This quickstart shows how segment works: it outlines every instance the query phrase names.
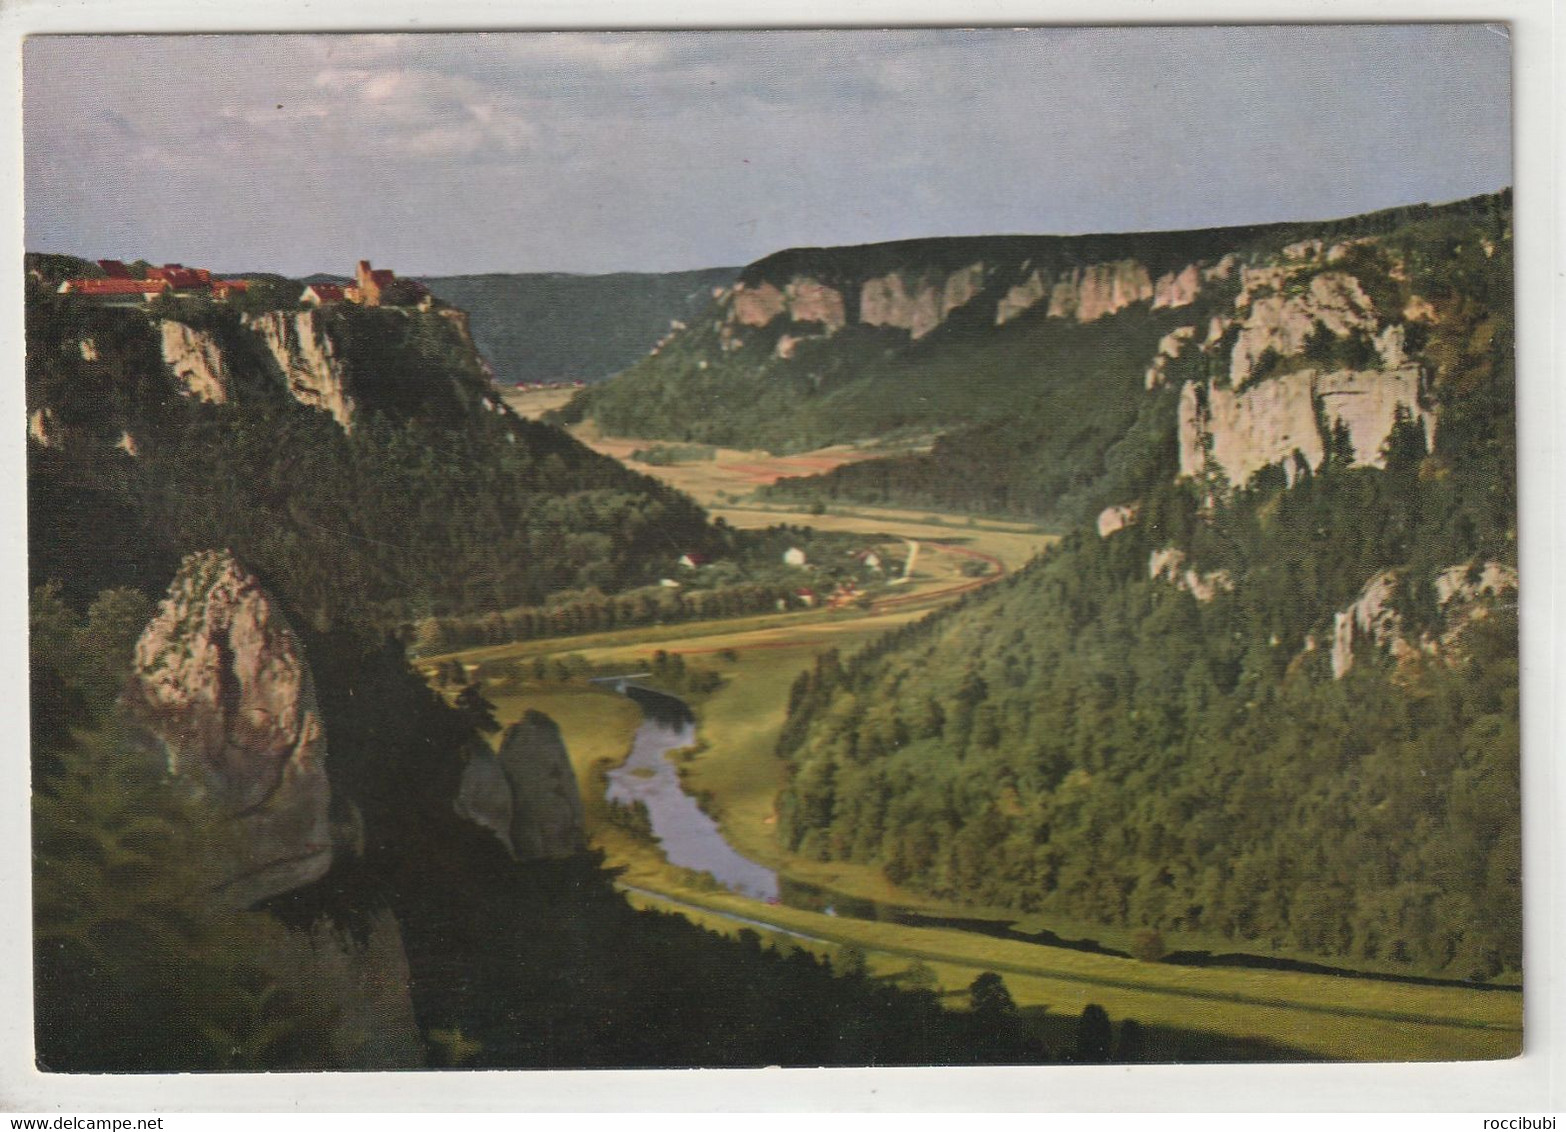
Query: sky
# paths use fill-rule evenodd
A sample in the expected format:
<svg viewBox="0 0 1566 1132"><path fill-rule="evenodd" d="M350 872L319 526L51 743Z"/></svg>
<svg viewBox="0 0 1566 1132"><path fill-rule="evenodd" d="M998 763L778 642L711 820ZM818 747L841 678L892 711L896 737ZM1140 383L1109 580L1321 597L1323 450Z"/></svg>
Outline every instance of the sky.
<svg viewBox="0 0 1566 1132"><path fill-rule="evenodd" d="M256 271L349 273L361 257L410 275L519 271L662 271L743 264L785 247L839 245L938 235L1135 231L1330 218L1411 202L1457 200L1511 183L1510 44L1503 28L1472 24L975 30L182 36L32 36L24 44L25 233L28 250Z"/></svg>

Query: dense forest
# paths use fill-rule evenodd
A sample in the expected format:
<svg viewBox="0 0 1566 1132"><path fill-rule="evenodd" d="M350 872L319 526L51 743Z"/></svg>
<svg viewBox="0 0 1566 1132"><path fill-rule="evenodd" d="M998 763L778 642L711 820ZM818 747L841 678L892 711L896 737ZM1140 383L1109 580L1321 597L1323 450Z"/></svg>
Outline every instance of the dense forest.
<svg viewBox="0 0 1566 1132"><path fill-rule="evenodd" d="M1148 445L1136 520L1103 538L1080 528L1029 569L844 661L829 655L796 683L780 748L791 764L779 825L789 847L817 858L878 862L891 880L942 896L1374 966L1483 980L1518 973L1521 959L1518 676L1515 590L1476 588L1483 571L1517 563L1510 238L1504 209L1415 216L1382 240L1402 280L1437 312L1416 347L1439 423L1433 440L1407 416L1391 430L1378 469L1336 443L1319 466L1267 467L1244 486L1178 476L1173 443ZM1393 632L1374 642L1357 633L1347 671L1331 659L1357 594L1382 571L1391 571ZM1209 585L1178 584L1156 564L1173 547ZM1453 599L1454 576L1470 587L1471 600Z"/></svg>

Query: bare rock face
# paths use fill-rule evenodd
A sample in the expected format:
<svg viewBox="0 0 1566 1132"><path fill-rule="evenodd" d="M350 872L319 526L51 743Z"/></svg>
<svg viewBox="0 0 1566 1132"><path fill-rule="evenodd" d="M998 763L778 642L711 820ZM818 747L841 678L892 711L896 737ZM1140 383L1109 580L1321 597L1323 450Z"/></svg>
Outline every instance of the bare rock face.
<svg viewBox="0 0 1566 1132"><path fill-rule="evenodd" d="M828 336L835 333L846 325L846 314L844 298L841 292L816 280L807 278L796 278L785 288L785 297L790 317L796 322L819 322Z"/></svg>
<svg viewBox="0 0 1566 1132"><path fill-rule="evenodd" d="M1134 303L1153 299L1154 289L1145 266L1134 260L1127 259L1075 269L1055 282L1050 294L1049 317L1074 318L1085 323L1115 313Z"/></svg>
<svg viewBox="0 0 1566 1132"><path fill-rule="evenodd" d="M1264 382L1241 393L1212 384L1204 386L1188 383L1182 390L1178 419L1181 475L1197 477L1211 470L1221 470L1231 485L1243 486L1255 472L1273 463L1284 463L1286 474L1293 476L1293 454L1300 453L1312 469L1320 467L1325 451L1314 410L1312 373L1297 372Z"/></svg>
<svg viewBox="0 0 1566 1132"><path fill-rule="evenodd" d="M511 837L514 808L511 785L500 762L485 744L476 744L466 760L454 806L458 815L491 833L514 853Z"/></svg>
<svg viewBox="0 0 1566 1132"><path fill-rule="evenodd" d="M1450 566L1436 573L1432 583L1446 628L1437 636L1427 633L1412 642L1392 601L1401 575L1391 569L1372 576L1350 607L1334 614L1334 635L1330 660L1334 679L1340 679L1352 669L1358 647L1388 648L1400 665L1422 657L1444 658L1448 663L1462 661L1461 637L1470 626L1490 615L1490 602L1516 592L1519 578L1516 569L1494 561L1480 564Z"/></svg>
<svg viewBox="0 0 1566 1132"><path fill-rule="evenodd" d="M215 404L225 403L229 397L229 377L220 348L209 333L195 329L184 323L165 319L160 322L162 356L184 395Z"/></svg>
<svg viewBox="0 0 1566 1132"><path fill-rule="evenodd" d="M1380 646L1401 638L1401 619L1391 604L1397 580L1396 571L1383 571L1370 579L1349 608L1334 614L1334 633L1330 659L1334 678L1339 679L1352 668L1356 638L1367 639Z"/></svg>
<svg viewBox="0 0 1566 1132"><path fill-rule="evenodd" d="M1002 325L1029 309L1045 298L1048 290L1038 270L1034 270L1022 283L1012 286L1004 297L997 303L996 326Z"/></svg>
<svg viewBox="0 0 1566 1132"><path fill-rule="evenodd" d="M954 272L947 278L943 287L940 305L940 317L943 322L954 310L964 306L978 296L984 287L985 269L983 262L977 262Z"/></svg>
<svg viewBox="0 0 1566 1132"><path fill-rule="evenodd" d="M1130 525L1135 519L1138 512L1138 505L1115 505L1105 508L1099 515L1097 521L1097 530L1100 538L1106 538Z"/></svg>
<svg viewBox="0 0 1566 1132"><path fill-rule="evenodd" d="M40 445L47 448L56 448L63 447L63 439L56 415L50 408L41 408L31 411L28 420L28 436Z"/></svg>
<svg viewBox="0 0 1566 1132"><path fill-rule="evenodd" d="M1145 388L1151 390L1161 387L1165 381L1165 373L1168 362L1180 355L1186 343L1194 339L1198 327L1193 325L1180 327L1166 335L1160 341L1152 363L1145 373Z"/></svg>
<svg viewBox="0 0 1566 1132"><path fill-rule="evenodd" d="M732 301L732 316L743 325L763 327L784 312L785 304L783 292L769 282L750 287L741 282L735 285Z"/></svg>
<svg viewBox="0 0 1566 1132"><path fill-rule="evenodd" d="M512 803L511 844L518 860L569 857L586 849L583 807L577 780L557 725L547 715L531 710L505 733L497 757L510 787Z"/></svg>
<svg viewBox="0 0 1566 1132"><path fill-rule="evenodd" d="M1420 406L1421 374L1416 366L1387 371L1341 371L1325 374L1303 369L1261 382L1239 393L1216 385L1187 384L1182 390L1178 421L1181 476L1198 476L1220 470L1232 486L1243 486L1254 473L1271 464L1281 464L1290 483L1294 479L1296 453L1313 471L1320 468L1335 429L1345 427L1353 449L1352 466L1384 467L1383 449L1400 414L1418 423L1433 444L1436 422L1433 414Z"/></svg>
<svg viewBox="0 0 1566 1132"><path fill-rule="evenodd" d="M1269 349L1281 358L1301 354L1318 323L1337 337L1346 337L1357 331L1373 333L1378 325L1374 310L1357 279L1343 272L1327 272L1313 276L1305 292L1293 295L1279 289L1285 287L1286 277L1278 267L1275 276L1262 269L1247 272L1247 288L1240 296L1249 308L1231 357L1230 383L1239 388L1249 379L1259 359Z"/></svg>
<svg viewBox="0 0 1566 1132"><path fill-rule="evenodd" d="M1400 416L1416 422L1433 444L1436 416L1421 406L1422 374L1406 355L1404 326L1394 322L1383 326L1360 282L1346 271L1325 269L1337 247L1324 249L1318 241L1305 241L1287 248L1281 261L1241 267L1241 285L1234 318L1213 317L1201 348L1212 353L1232 341L1228 380L1184 387L1179 412L1181 476L1198 476L1221 472L1231 485L1240 486L1263 467L1280 463L1291 483L1300 459L1313 470L1319 468L1340 429L1345 430L1352 448L1352 465L1384 467L1382 451ZM1324 333L1338 339L1359 336L1374 351L1365 369L1328 371L1302 366L1312 336ZM1257 374L1264 357L1283 363L1288 371L1271 377ZM1150 388L1162 377L1163 343L1147 375Z"/></svg>
<svg viewBox="0 0 1566 1132"><path fill-rule="evenodd" d="M984 287L984 264L976 263L955 271L944 280L937 282L925 280L910 286L898 272L868 280L862 285L860 300L860 321L868 325L893 327L908 330L912 339L922 338L946 320L952 311L972 301Z"/></svg>
<svg viewBox="0 0 1566 1132"><path fill-rule="evenodd" d="M1149 579L1154 580L1164 579L1177 588L1190 592L1197 601L1205 604L1214 600L1220 592L1232 592L1235 586L1231 576L1225 569L1200 573L1185 566L1187 556L1184 551L1174 547L1165 547L1151 553L1149 559Z"/></svg>
<svg viewBox="0 0 1566 1132"><path fill-rule="evenodd" d="M1202 276L1197 264L1190 264L1178 273L1170 272L1160 277L1154 285L1152 309L1177 308L1191 304L1200 294Z"/></svg>
<svg viewBox="0 0 1566 1132"><path fill-rule="evenodd" d="M320 878L332 862L332 848L328 814L330 791L325 769L326 737L301 644L259 582L226 551L208 551L186 557L158 613L137 642L129 707L166 745L170 773L188 780L233 830L234 857L223 893L238 904L249 904Z"/></svg>
<svg viewBox="0 0 1566 1132"><path fill-rule="evenodd" d="M279 366L290 394L302 403L329 413L347 431L351 431L357 408L348 376L326 331L324 316L316 309L296 312L271 311L245 318L245 325L260 336Z"/></svg>

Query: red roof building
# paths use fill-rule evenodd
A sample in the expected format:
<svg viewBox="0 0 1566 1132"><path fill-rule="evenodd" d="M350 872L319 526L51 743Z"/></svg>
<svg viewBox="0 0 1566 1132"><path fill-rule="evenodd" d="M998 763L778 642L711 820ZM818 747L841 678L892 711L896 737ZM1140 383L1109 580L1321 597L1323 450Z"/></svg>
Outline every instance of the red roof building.
<svg viewBox="0 0 1566 1132"><path fill-rule="evenodd" d="M317 306L341 302L350 297L347 293L347 288L338 284L321 282L310 285L304 291L301 297L301 301Z"/></svg>
<svg viewBox="0 0 1566 1132"><path fill-rule="evenodd" d="M98 296L129 295L152 296L171 289L171 284L166 280L142 280L130 278L78 278L67 280L59 286L59 292Z"/></svg>
<svg viewBox="0 0 1566 1132"><path fill-rule="evenodd" d="M108 259L98 261L98 265L104 272L106 277L113 279L126 279L133 278L129 269L122 261Z"/></svg>

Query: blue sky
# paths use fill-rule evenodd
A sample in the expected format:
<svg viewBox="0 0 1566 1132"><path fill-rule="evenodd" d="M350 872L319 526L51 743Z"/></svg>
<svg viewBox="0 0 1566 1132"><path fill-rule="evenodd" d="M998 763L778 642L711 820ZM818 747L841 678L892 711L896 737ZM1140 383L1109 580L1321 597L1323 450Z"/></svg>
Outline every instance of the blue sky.
<svg viewBox="0 0 1566 1132"><path fill-rule="evenodd" d="M408 272L668 270L744 263L786 246L859 243L933 235L1144 230L1339 216L1407 202L1451 200L1510 184L1510 43L1500 28L1457 25L919 31L592 33L311 36L30 37L23 49L27 248L188 263L224 270L348 271L360 256Z"/></svg>

